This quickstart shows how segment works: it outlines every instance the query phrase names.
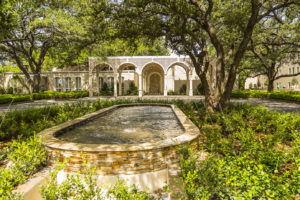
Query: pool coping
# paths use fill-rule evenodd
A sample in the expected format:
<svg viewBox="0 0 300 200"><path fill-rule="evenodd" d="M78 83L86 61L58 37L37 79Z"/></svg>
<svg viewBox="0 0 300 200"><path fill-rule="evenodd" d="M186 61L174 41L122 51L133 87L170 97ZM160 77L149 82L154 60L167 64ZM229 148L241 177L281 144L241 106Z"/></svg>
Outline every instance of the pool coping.
<svg viewBox="0 0 300 200"><path fill-rule="evenodd" d="M196 140L200 136L200 131L189 119L176 105L172 104L166 104L144 103L135 103L133 104L125 104L115 105L107 108L101 109L97 111L63 123L53 127L44 130L38 134L42 137L45 146L53 149L84 152L104 152L111 151L109 152L136 151L143 151L157 149L183 144ZM171 107L177 119L182 126L184 130L183 134L180 135L171 139L167 139L151 143L131 144L84 144L69 142L58 139L55 135L60 131L64 131L71 127L75 126L79 126L83 123L86 123L87 120L91 120L106 113L121 107L134 106L148 106L146 105L161 106L166 106Z"/></svg>

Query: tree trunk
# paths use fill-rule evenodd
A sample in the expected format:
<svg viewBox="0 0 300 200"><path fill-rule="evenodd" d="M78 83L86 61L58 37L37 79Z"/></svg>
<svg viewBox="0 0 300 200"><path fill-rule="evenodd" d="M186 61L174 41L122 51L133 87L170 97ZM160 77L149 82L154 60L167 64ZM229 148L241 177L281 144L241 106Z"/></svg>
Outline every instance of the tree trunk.
<svg viewBox="0 0 300 200"><path fill-rule="evenodd" d="M274 89L274 79L269 79L268 90L268 92L272 92Z"/></svg>
<svg viewBox="0 0 300 200"><path fill-rule="evenodd" d="M40 73L35 73L33 77L33 80L31 85L32 87L32 91L33 93L37 93L40 92L40 82L41 80Z"/></svg>
<svg viewBox="0 0 300 200"><path fill-rule="evenodd" d="M206 109L208 112L213 113L215 112L214 103L214 95L209 84L205 74L201 74L203 75L199 76L203 87L205 97L205 101L204 101Z"/></svg>
<svg viewBox="0 0 300 200"><path fill-rule="evenodd" d="M224 93L222 95L220 100L217 104L217 109L218 111L222 111L230 102L231 95L236 79L237 72L234 69L234 67L231 67L230 71L228 72L228 76L229 76L227 80Z"/></svg>

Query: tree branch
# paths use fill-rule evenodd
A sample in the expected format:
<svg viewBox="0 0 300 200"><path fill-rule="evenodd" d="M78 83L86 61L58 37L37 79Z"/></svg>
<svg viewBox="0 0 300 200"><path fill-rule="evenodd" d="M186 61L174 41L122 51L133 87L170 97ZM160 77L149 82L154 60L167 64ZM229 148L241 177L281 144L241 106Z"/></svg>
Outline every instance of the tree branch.
<svg viewBox="0 0 300 200"><path fill-rule="evenodd" d="M294 77L300 75L300 71L299 73L291 74L286 74L278 76L273 80L277 80L281 78L290 77Z"/></svg>

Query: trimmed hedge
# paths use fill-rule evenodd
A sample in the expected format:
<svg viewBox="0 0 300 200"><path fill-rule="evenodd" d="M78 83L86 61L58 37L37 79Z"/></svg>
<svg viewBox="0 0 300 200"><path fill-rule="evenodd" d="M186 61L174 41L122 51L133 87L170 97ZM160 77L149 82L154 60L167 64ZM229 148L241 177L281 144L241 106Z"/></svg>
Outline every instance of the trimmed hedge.
<svg viewBox="0 0 300 200"><path fill-rule="evenodd" d="M28 101L32 100L30 95L20 95L16 96L11 94L6 94L8 95L4 95L0 96L0 104L3 104L13 102L17 102Z"/></svg>
<svg viewBox="0 0 300 200"><path fill-rule="evenodd" d="M13 94L1 95L0 98L0 104L3 104L13 102L19 102L36 100L45 99L56 99L73 98L77 98L86 97L89 95L88 91L77 91L65 92L61 92L45 91L47 92L40 93L36 93L25 95L11 95Z"/></svg>
<svg viewBox="0 0 300 200"><path fill-rule="evenodd" d="M233 91L231 95L231 97L240 98L264 98L275 99L279 99L283 100L300 102L300 92L294 92L296 91L288 92L276 92L258 91Z"/></svg>

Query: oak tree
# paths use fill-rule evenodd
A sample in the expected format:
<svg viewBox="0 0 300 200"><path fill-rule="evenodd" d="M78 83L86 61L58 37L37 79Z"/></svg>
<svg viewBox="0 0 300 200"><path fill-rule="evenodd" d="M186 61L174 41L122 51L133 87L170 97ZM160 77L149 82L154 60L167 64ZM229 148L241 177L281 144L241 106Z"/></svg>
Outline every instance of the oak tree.
<svg viewBox="0 0 300 200"><path fill-rule="evenodd" d="M293 5L279 11L273 11L270 17L260 21L256 27L251 41L249 49L252 53L254 58L252 68L252 72L257 75L265 75L268 79L268 91L270 92L274 90L274 81L284 77L298 76L300 72L285 74L280 73L283 64L292 64L299 63L299 59L300 35L299 36L300 27L299 16L300 18L299 6Z"/></svg>
<svg viewBox="0 0 300 200"><path fill-rule="evenodd" d="M13 61L25 75L27 82L31 87L33 92L39 92L41 79L40 75L45 58L52 49L57 48L63 48L71 44L85 45L89 40L91 33L89 29L92 23L88 23L88 18L82 17L82 11L88 3L88 1L73 1L59 0L55 1L47 0L30 1L20 0L11 1L6 9L2 9L3 13L3 16L13 16L13 20L6 20L9 22L3 25L7 28L0 39L0 53L3 59ZM103 15L98 15L98 19L103 21Z"/></svg>
<svg viewBox="0 0 300 200"><path fill-rule="evenodd" d="M179 54L189 56L197 74L201 81L204 89L206 108L211 111L223 109L230 100L230 96L234 86L242 58L250 42L255 26L262 20L269 17L274 12L283 9L298 2L295 0L251 0L249 1L237 0L135 0L125 0L121 3L118 3L117 8L116 23L120 31L120 33L129 37L135 37L145 35L151 38L164 36L168 45ZM216 87L214 88L209 84L208 77L209 68L213 66L215 70Z"/></svg>

